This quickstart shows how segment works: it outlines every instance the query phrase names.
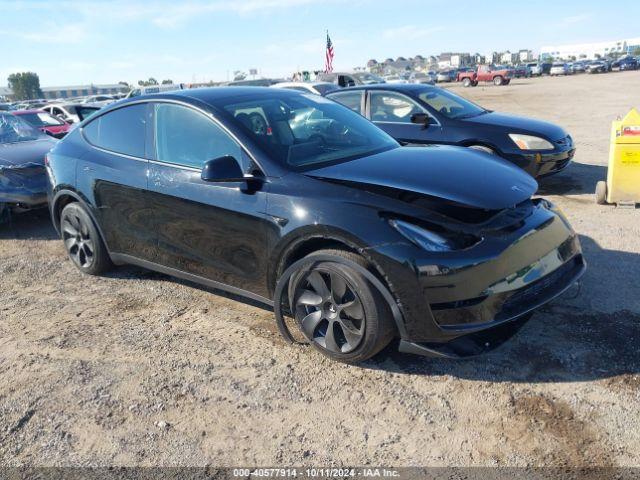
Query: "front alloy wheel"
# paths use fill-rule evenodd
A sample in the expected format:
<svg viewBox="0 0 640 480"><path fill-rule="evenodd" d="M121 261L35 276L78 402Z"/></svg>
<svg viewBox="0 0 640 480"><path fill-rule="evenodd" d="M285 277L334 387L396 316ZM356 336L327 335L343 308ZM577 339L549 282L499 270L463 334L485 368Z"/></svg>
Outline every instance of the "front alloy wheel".
<svg viewBox="0 0 640 480"><path fill-rule="evenodd" d="M308 270L294 273L289 281L288 297L291 301L292 312L297 324L314 347L323 354L335 360L355 364L369 359L389 344L395 334L395 324L389 308L381 293L358 269L367 269L368 264L362 257L352 252L331 249L318 251L310 254L305 258L312 261L314 257L322 257Z"/></svg>
<svg viewBox="0 0 640 480"><path fill-rule="evenodd" d="M349 353L356 349L362 340L365 331L366 321L361 300L341 275L336 272L330 272L314 270L306 278L296 297L296 318L306 336L321 347L335 353Z"/></svg>

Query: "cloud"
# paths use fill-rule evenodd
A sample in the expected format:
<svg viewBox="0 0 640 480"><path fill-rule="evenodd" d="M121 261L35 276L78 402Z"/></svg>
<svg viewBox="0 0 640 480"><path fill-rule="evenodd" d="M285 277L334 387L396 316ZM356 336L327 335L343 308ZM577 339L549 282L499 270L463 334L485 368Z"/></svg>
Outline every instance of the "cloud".
<svg viewBox="0 0 640 480"><path fill-rule="evenodd" d="M67 16L76 15L85 20L114 21L145 21L163 29L175 29L183 26L192 20L207 14L222 12L227 12L243 15L261 12L269 12L290 8L317 4L317 0L215 0L211 1L195 0L180 2L169 0L160 0L155 2L130 0L114 0L107 2L96 0L61 0L57 2L48 3L39 1L11 3L13 11L21 11L32 10L42 14L44 10L57 11L64 11ZM337 3L340 0L325 0Z"/></svg>
<svg viewBox="0 0 640 480"><path fill-rule="evenodd" d="M0 35L19 39L31 42L35 42L49 44L77 44L85 41L88 37L88 33L85 27L81 25L68 24L55 26L51 25L42 29L35 29L31 31L23 30L0 30Z"/></svg>
<svg viewBox="0 0 640 480"><path fill-rule="evenodd" d="M566 17L557 22L555 26L562 27L567 27L575 25L581 23L583 23L593 18L593 14L589 13L585 13Z"/></svg>
<svg viewBox="0 0 640 480"><path fill-rule="evenodd" d="M383 37L387 39L409 40L427 37L444 30L444 27L440 26L432 27L419 27L415 25L407 25L389 29L383 31Z"/></svg>

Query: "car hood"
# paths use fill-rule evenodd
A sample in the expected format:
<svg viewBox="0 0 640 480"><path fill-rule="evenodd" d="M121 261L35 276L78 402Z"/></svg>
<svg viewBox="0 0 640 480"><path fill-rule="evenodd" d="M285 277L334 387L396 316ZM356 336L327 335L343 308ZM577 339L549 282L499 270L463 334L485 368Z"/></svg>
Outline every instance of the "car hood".
<svg viewBox="0 0 640 480"><path fill-rule="evenodd" d="M496 112L489 112L478 116L459 120L467 124L473 124L499 127L509 131L505 133L526 133L536 135L540 135L552 141L560 140L566 137L567 133L560 127L551 123L535 119Z"/></svg>
<svg viewBox="0 0 640 480"><path fill-rule="evenodd" d="M44 157L47 152L56 145L57 140L51 139L45 137L39 140L6 144L0 144L0 168L7 167L16 167L25 164L37 164L44 165Z"/></svg>
<svg viewBox="0 0 640 480"><path fill-rule="evenodd" d="M435 146L401 147L373 155L339 164L305 172L306 175L316 178L344 182L353 187L366 189L367 185L408 191L452 202L469 207L487 210L498 210L511 207L531 197L537 189L537 182L522 170L505 161L485 153L460 147Z"/></svg>

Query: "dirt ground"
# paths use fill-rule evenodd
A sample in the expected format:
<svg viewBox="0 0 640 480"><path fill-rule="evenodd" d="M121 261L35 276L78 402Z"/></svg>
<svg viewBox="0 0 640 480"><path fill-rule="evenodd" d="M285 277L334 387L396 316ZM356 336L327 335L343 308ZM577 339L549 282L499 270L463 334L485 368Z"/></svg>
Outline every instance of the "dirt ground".
<svg viewBox="0 0 640 480"><path fill-rule="evenodd" d="M228 466L354 465L435 466L490 465L625 466L640 465L640 286L640 211L595 205L593 195L596 180L605 178L610 122L633 106L640 107L640 71L600 75L516 80L508 87L451 88L489 108L553 121L567 128L579 146L575 163L563 173L541 183L541 193L561 205L581 237L589 268L579 294L563 296L537 313L512 341L493 353L468 361L437 360L400 354L390 348L362 367L333 363L307 347L288 345L279 337L270 312L220 296L214 292L158 274L134 268L121 268L103 278L81 276L67 259L45 213L23 215L0 229L0 465L205 465Z"/></svg>

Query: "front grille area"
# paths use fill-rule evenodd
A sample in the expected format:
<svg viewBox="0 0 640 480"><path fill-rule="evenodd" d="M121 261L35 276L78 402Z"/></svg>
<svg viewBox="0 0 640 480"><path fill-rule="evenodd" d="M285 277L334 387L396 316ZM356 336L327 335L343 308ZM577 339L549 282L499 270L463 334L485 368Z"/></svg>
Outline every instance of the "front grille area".
<svg viewBox="0 0 640 480"><path fill-rule="evenodd" d="M572 146L573 142L572 138L569 134L567 136L561 139L554 142L557 145L561 147L565 147Z"/></svg>
<svg viewBox="0 0 640 480"><path fill-rule="evenodd" d="M581 255L578 255L570 261L566 263L551 273L528 285L520 289L510 296L504 303L500 312L495 319L499 320L513 317L530 308L545 302L549 298L556 294L567 286L583 267L583 260Z"/></svg>

